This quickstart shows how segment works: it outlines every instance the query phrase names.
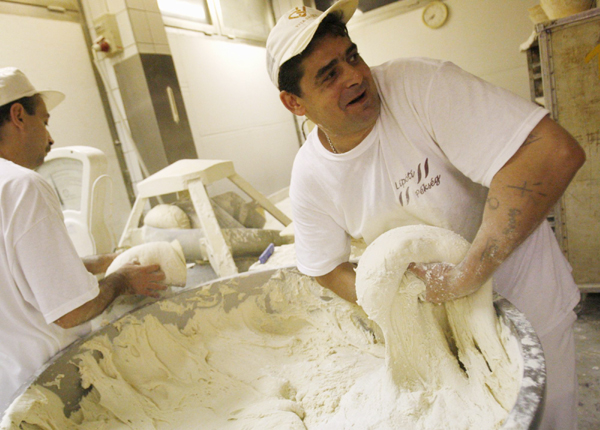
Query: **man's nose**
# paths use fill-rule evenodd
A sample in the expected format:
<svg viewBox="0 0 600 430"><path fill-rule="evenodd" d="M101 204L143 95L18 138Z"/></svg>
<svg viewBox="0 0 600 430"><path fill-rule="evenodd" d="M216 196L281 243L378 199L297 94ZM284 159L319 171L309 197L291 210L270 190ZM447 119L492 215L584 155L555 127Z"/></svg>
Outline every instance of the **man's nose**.
<svg viewBox="0 0 600 430"><path fill-rule="evenodd" d="M346 87L350 87L354 85L359 85L362 81L362 75L358 69L358 68L352 65L347 63L343 63L343 70L344 82Z"/></svg>
<svg viewBox="0 0 600 430"><path fill-rule="evenodd" d="M54 143L54 141L50 133L51 132L47 132L48 141L49 145L53 145Z"/></svg>

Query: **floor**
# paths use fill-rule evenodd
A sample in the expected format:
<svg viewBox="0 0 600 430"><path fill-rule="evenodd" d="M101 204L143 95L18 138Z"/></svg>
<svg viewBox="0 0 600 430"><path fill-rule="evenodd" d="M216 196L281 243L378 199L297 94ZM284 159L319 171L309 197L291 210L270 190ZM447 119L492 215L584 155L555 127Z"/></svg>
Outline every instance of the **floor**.
<svg viewBox="0 0 600 430"><path fill-rule="evenodd" d="M575 324L575 337L577 357L577 368L579 387L578 430L595 430L600 429L600 293L586 294L577 310L579 318Z"/></svg>

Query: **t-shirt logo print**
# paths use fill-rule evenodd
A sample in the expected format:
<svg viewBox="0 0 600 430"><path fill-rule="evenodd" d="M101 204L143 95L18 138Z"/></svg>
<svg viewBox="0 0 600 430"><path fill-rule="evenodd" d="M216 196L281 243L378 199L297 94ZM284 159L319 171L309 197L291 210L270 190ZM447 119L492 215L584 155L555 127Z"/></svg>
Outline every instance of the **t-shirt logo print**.
<svg viewBox="0 0 600 430"><path fill-rule="evenodd" d="M416 175L417 176L416 181L417 185L421 183L421 181L429 176L429 167L428 158L426 158L424 163L418 165ZM407 187L405 191L401 191L398 198L400 205L403 206L410 204L410 187ZM402 185L415 177L415 173L412 169L407 175L405 179L400 181ZM399 183L396 183L397 188Z"/></svg>
<svg viewBox="0 0 600 430"><path fill-rule="evenodd" d="M289 19L293 19L297 18L306 17L306 7L301 7L303 8L296 7L293 12L289 15Z"/></svg>

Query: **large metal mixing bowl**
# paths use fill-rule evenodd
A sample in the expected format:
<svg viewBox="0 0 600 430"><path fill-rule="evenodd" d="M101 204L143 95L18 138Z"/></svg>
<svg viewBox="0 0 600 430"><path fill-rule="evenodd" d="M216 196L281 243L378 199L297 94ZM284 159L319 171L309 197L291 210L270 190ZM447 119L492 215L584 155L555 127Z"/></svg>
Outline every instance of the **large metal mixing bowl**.
<svg viewBox="0 0 600 430"><path fill-rule="evenodd" d="M545 363L541 345L537 336L524 315L505 299L499 299L494 302L497 313L518 340L523 359L524 367L521 388L515 405L504 423L502 429L537 429L541 418L545 387ZM45 386L59 396L65 405L64 412L67 417L77 408L82 397L88 393L82 387L75 356L83 352L80 345L94 336L106 335L111 339L120 334L113 323L92 333L86 337L74 343L51 359L18 391L17 396L22 394L31 385L36 384ZM175 304L188 305L193 297L196 308L221 306L226 313L251 296L261 293L262 287L278 269L264 271L248 272L202 284L195 288L186 290L177 295L165 299ZM195 309L189 310L180 315L176 313L162 310L158 301L131 312L139 319L150 313L164 323L172 323L182 329L188 320L194 314ZM228 286L227 290L234 290L235 294L221 294L224 285ZM52 383L60 379L60 384ZM287 268L283 270L294 270L294 268Z"/></svg>

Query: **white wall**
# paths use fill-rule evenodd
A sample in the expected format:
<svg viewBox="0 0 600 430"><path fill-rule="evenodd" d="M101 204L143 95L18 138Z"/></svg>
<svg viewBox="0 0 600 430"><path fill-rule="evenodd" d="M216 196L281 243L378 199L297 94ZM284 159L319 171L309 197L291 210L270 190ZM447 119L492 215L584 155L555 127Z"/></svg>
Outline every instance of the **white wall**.
<svg viewBox="0 0 600 430"><path fill-rule="evenodd" d="M137 188L137 184L145 178L135 142L131 133L114 68L114 65L139 53L160 54L170 54L167 38L159 8L156 0L81 0L83 11L93 41L98 36L95 23L105 15L113 15L116 21L123 51L115 56L108 56L101 54L95 55L95 62L104 82L116 127L122 145L122 149L134 190Z"/></svg>
<svg viewBox="0 0 600 430"><path fill-rule="evenodd" d="M466 70L482 78L507 89L529 100L529 89L526 57L524 53L519 52L519 46L528 39L534 28L528 14L528 8L537 4L538 0L444 0L449 9L449 18L445 25L435 30L426 27L422 21L422 8L417 9L373 24L359 25L360 19L352 19L349 24L350 34L353 40L359 46L359 51L368 64L373 66L394 58L403 57L421 56L452 61Z"/></svg>
<svg viewBox="0 0 600 430"><path fill-rule="evenodd" d="M0 14L0 67L13 66L22 69L36 88L54 89L66 93L66 100L51 112L50 131L57 147L77 145L91 146L100 149L107 155L109 164L109 174L113 181L113 210L111 226L117 238L121 233L131 209L128 199L105 115L86 46L81 25L67 21L60 21L16 15Z"/></svg>
<svg viewBox="0 0 600 430"><path fill-rule="evenodd" d="M279 92L269 79L266 69L266 48L219 39L196 32L168 28L167 33L199 158L233 160L236 172L264 194L268 195L289 185L291 166L299 145L292 114L283 107L278 96Z"/></svg>

